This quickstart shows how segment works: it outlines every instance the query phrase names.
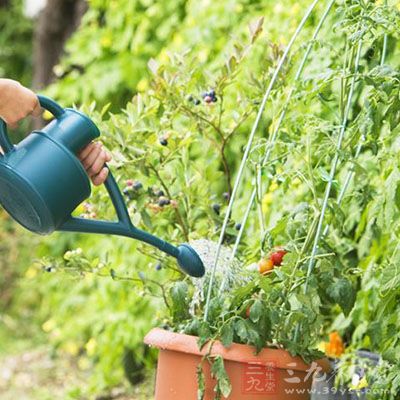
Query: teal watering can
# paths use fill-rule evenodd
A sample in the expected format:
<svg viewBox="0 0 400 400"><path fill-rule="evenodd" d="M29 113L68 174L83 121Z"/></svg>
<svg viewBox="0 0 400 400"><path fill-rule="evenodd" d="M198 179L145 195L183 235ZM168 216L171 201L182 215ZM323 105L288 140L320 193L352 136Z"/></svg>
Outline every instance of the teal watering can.
<svg viewBox="0 0 400 400"><path fill-rule="evenodd" d="M193 248L186 243L176 247L171 244L135 227L132 223L123 197L113 176L110 172L105 185L116 211L118 222L98 221L72 217L74 209L91 195L91 187L89 179L76 155L81 149L101 135L97 127L86 115L72 109L64 109L54 101L44 96L38 96L41 106L56 117L40 131L34 131L16 146L12 144L8 136L5 122L0 119L0 145L5 153L0 158L0 203L9 214L20 224L30 231L44 235L57 231L63 231L119 235L143 241L176 258L181 269L188 274L195 277L202 277L206 271L200 258Z"/></svg>

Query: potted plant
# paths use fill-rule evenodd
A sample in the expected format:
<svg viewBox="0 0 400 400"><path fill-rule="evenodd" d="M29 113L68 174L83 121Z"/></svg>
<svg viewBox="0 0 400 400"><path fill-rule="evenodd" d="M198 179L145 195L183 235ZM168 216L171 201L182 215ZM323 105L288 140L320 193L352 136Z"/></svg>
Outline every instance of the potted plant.
<svg viewBox="0 0 400 400"><path fill-rule="evenodd" d="M324 354L316 349L320 326L319 304L312 297L316 294L312 289L307 296L302 296L300 280L288 291L288 268L294 256L279 248L250 269L234 263L221 265L214 277L214 283L208 303L207 298L211 275L210 271L201 283L189 280L174 282L170 287L167 300L170 316L164 323L164 329L155 328L145 337L145 343L160 349L157 374L155 398L160 399L253 399L271 396L275 399L309 399L313 377L316 373L324 374L330 370L329 362L323 358ZM200 240L197 244L199 253L205 250L210 256L210 244Z"/></svg>

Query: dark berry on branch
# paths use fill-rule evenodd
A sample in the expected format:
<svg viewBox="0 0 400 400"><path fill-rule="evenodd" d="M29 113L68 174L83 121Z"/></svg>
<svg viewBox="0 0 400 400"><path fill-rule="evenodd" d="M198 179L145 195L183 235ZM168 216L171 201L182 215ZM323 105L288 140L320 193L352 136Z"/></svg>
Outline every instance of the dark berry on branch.
<svg viewBox="0 0 400 400"><path fill-rule="evenodd" d="M220 214L220 210L221 208L219 204L213 204L212 207L213 211L218 215Z"/></svg>
<svg viewBox="0 0 400 400"><path fill-rule="evenodd" d="M133 189L138 190L142 189L143 188L143 184L141 182L137 181L135 183L134 181L133 188Z"/></svg>
<svg viewBox="0 0 400 400"><path fill-rule="evenodd" d="M158 205L162 207L170 204L170 200L168 198L162 197L161 197L158 202Z"/></svg>

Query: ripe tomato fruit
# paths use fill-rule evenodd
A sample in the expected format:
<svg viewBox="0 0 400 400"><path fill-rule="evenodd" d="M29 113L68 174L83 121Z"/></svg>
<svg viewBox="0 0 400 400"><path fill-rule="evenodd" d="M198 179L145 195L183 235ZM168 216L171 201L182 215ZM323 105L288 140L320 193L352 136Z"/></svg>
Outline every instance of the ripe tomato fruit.
<svg viewBox="0 0 400 400"><path fill-rule="evenodd" d="M282 249L281 249L276 251L275 251L270 255L270 259L272 262L274 266L279 266L282 264L283 258L287 253L288 252Z"/></svg>
<svg viewBox="0 0 400 400"><path fill-rule="evenodd" d="M264 274L274 269L274 265L271 259L264 259L266 258L259 260L258 266L259 272L262 274Z"/></svg>
<svg viewBox="0 0 400 400"><path fill-rule="evenodd" d="M250 318L250 312L251 306L248 306L246 309L246 318Z"/></svg>

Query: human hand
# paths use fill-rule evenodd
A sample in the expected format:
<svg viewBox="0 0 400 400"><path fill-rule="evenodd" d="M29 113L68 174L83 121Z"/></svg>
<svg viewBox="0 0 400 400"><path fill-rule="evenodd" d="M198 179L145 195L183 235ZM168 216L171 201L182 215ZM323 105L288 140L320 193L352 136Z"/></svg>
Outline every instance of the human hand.
<svg viewBox="0 0 400 400"><path fill-rule="evenodd" d="M18 122L29 115L40 116L42 111L36 94L23 86L19 82L9 79L0 79L0 118L4 120L11 128L17 128Z"/></svg>
<svg viewBox="0 0 400 400"><path fill-rule="evenodd" d="M95 186L98 186L104 183L108 176L109 171L105 164L111 160L111 156L104 148L102 144L93 142L87 146L78 154L78 158L79 158L88 175Z"/></svg>

